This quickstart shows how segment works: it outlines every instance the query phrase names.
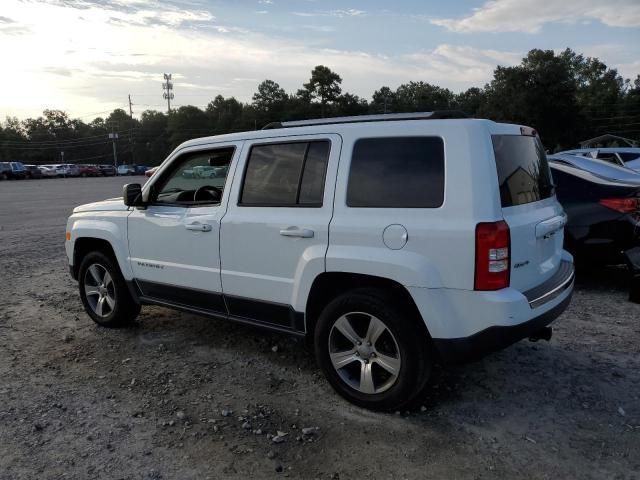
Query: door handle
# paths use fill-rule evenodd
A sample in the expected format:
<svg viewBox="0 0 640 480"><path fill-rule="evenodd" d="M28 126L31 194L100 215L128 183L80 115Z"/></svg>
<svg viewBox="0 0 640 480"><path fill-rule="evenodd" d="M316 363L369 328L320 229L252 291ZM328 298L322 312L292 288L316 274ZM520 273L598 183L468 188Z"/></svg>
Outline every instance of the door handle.
<svg viewBox="0 0 640 480"><path fill-rule="evenodd" d="M314 231L309 229L302 229L298 227L288 227L288 228L280 230L280 235L288 237L313 238L314 234Z"/></svg>
<svg viewBox="0 0 640 480"><path fill-rule="evenodd" d="M186 224L185 227L188 230L204 232L208 232L212 231L212 226L209 224L192 223L190 224Z"/></svg>
<svg viewBox="0 0 640 480"><path fill-rule="evenodd" d="M558 215L537 224L535 228L536 238L549 238L555 234L559 231L566 225L567 219L567 215Z"/></svg>

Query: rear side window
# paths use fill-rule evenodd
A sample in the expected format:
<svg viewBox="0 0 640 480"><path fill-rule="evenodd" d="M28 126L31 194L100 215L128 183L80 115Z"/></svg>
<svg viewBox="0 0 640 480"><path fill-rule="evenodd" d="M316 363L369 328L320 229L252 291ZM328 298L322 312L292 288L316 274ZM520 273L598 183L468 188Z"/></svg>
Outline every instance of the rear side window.
<svg viewBox="0 0 640 480"><path fill-rule="evenodd" d="M640 153L634 153L620 152L622 153L618 153L618 154L623 161L624 162L626 162L640 159Z"/></svg>
<svg viewBox="0 0 640 480"><path fill-rule="evenodd" d="M322 206L325 179L330 147L330 141L314 141L261 145L253 146L249 155L239 204L246 206Z"/></svg>
<svg viewBox="0 0 640 480"><path fill-rule="evenodd" d="M553 193L553 184L545 152L543 147L538 137L522 135L493 135L492 139L500 188L501 203L503 208L535 202L551 197Z"/></svg>
<svg viewBox="0 0 640 480"><path fill-rule="evenodd" d="M444 200L444 148L443 139L436 137L392 137L360 139L355 144L352 157L347 193L347 205L351 207L405 208L436 208L441 206Z"/></svg>

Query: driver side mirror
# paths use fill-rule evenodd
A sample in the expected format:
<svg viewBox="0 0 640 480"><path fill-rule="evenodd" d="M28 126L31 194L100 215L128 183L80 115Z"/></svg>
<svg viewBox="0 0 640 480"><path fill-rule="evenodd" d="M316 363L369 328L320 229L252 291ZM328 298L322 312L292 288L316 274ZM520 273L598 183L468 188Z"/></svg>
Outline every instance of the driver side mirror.
<svg viewBox="0 0 640 480"><path fill-rule="evenodd" d="M129 207L144 207L144 202L142 198L142 188L140 184L128 184L123 187L123 196L124 204Z"/></svg>

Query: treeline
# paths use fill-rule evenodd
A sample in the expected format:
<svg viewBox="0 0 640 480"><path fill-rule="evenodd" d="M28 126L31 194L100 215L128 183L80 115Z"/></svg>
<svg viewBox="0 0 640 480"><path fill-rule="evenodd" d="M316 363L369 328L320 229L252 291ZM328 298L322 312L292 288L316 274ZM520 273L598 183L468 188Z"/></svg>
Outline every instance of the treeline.
<svg viewBox="0 0 640 480"><path fill-rule="evenodd" d="M109 163L113 161L110 133L117 132L118 163L159 164L173 148L185 140L210 135L257 129L272 121L362 114L443 110L460 110L473 117L526 124L538 129L547 148L552 151L575 146L578 141L606 133L640 139L640 75L632 82L596 58L587 58L568 49L558 54L548 50L531 50L518 66L496 67L492 81L481 88L474 87L460 93L421 81L412 81L393 90L385 85L374 92L371 101L341 90L341 76L324 66L314 67L309 80L296 93L288 93L273 80L265 80L259 85L251 103L240 102L233 97L216 96L204 110L194 106L181 106L168 114L152 110L142 112L140 119L132 118L122 109L116 109L106 118L99 117L88 123L70 117L63 111L46 109L41 117L22 120L8 118L0 126L0 158L38 164L66 162L73 163Z"/></svg>

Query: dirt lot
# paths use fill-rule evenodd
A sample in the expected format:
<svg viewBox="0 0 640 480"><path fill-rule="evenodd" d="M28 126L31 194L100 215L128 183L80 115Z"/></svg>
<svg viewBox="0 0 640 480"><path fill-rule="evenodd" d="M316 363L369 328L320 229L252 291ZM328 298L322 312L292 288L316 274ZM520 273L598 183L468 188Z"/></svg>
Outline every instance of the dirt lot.
<svg viewBox="0 0 640 480"><path fill-rule="evenodd" d="M378 415L349 405L333 393L302 342L236 325L154 307L145 307L136 328L113 330L96 327L83 312L75 284L70 277L63 249L65 219L74 205L121 194L122 178L0 182L0 479L117 479L318 478L323 479L390 478L640 478L640 305L628 303L623 272L611 268L581 279L569 310L556 322L552 342L524 342L468 366L436 370L432 390L420 411ZM289 434L277 445L269 437L279 430Z"/></svg>

